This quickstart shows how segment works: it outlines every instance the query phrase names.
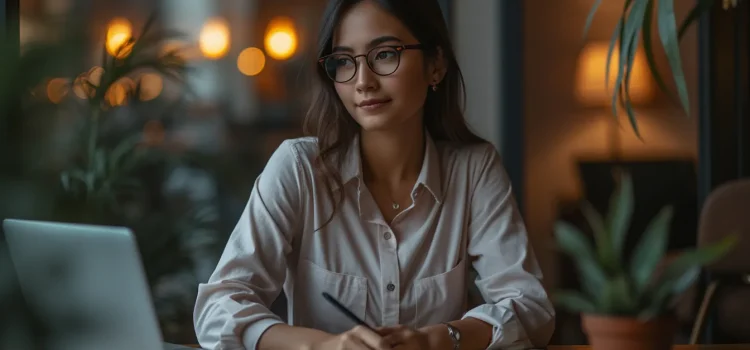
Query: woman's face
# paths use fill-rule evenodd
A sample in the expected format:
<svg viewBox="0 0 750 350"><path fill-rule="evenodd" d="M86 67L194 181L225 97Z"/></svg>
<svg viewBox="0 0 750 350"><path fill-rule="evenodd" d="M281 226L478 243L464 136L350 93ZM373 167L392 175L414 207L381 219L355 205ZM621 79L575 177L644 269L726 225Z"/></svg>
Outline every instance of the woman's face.
<svg viewBox="0 0 750 350"><path fill-rule="evenodd" d="M338 69L343 72L356 72L351 80L342 83L334 82L335 88L342 102L350 114L364 131L380 131L397 128L421 126L423 106L431 84L438 81L441 76L436 68L439 64L425 61L422 49L409 49L401 51L399 64L398 54L391 51L385 51L385 47L419 44L417 40L401 22L373 1L365 0L354 5L343 16L334 34L333 43L333 53L343 53L353 56L369 54L370 63L385 72L390 72L392 67L397 67L392 74L385 76L378 75L367 65L368 56L357 57L353 62L345 60L337 60Z"/></svg>

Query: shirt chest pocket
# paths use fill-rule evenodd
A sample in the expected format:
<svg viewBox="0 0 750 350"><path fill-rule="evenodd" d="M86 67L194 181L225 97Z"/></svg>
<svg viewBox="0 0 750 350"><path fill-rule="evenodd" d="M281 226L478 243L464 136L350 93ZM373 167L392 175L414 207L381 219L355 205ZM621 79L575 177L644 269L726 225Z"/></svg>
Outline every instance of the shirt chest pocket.
<svg viewBox="0 0 750 350"><path fill-rule="evenodd" d="M358 317L364 320L367 303L367 279L363 277L338 273L327 270L307 260L302 260L298 272L295 288L294 303L296 304L294 313L295 325L313 328L335 334L345 332L356 326L356 323L348 318L340 311L323 298L322 293L327 292Z"/></svg>
<svg viewBox="0 0 750 350"><path fill-rule="evenodd" d="M461 318L466 310L467 295L468 291L466 285L466 259L464 259L458 264L447 272L415 281L414 290L416 301L416 317L415 322L417 327L421 327L456 320Z"/></svg>

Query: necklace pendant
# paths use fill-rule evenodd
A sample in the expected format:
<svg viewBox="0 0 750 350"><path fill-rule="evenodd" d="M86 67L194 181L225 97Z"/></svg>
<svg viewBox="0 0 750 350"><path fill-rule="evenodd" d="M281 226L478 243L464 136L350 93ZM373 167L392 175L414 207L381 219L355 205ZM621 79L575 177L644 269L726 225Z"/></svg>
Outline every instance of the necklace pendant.
<svg viewBox="0 0 750 350"><path fill-rule="evenodd" d="M400 207L401 206L397 203L393 203L392 207L393 207L394 210L398 210Z"/></svg>

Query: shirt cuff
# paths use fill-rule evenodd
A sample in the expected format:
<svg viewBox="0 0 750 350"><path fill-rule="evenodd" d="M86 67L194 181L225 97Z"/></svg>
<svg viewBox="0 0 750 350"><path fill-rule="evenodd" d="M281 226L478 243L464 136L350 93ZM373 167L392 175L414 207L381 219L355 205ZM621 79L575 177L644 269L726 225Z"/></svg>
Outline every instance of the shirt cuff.
<svg viewBox="0 0 750 350"><path fill-rule="evenodd" d="M242 342L247 350L256 350L260 338L266 330L272 326L279 324L283 324L284 322L277 318L267 318L254 322L251 324L244 330L243 335Z"/></svg>
<svg viewBox="0 0 750 350"><path fill-rule="evenodd" d="M513 312L492 304L484 304L476 307L468 311L461 319L465 319L469 317L477 319L487 323L493 326L492 339L487 349L498 349L509 350L526 349L530 347L522 328Z"/></svg>

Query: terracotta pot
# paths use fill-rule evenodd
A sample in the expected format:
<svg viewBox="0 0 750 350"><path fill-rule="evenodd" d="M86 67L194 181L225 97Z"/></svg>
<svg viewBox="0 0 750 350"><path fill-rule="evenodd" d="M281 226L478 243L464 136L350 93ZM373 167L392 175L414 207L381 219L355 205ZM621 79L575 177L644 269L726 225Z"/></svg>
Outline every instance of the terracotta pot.
<svg viewBox="0 0 750 350"><path fill-rule="evenodd" d="M677 326L676 318L672 316L666 316L646 321L641 321L634 318L624 317L617 317L602 315L591 315L583 314L582 319L583 329L593 350L671 350Z"/></svg>

